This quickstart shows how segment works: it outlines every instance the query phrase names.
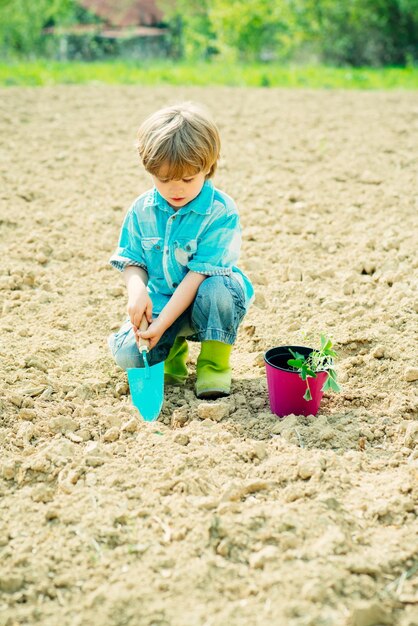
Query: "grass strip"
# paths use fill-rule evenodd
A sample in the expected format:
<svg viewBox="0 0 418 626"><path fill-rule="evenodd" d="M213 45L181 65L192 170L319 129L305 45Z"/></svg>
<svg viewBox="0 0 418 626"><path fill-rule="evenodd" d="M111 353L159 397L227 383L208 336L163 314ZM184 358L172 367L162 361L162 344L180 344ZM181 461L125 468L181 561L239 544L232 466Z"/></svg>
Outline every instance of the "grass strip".
<svg viewBox="0 0 418 626"><path fill-rule="evenodd" d="M41 60L23 62L0 62L0 86L42 86L64 84L111 84L155 86L162 85L266 87L341 89L396 89L413 90L418 89L418 68L413 67L399 68L338 68L323 66L284 66L276 64L231 64L224 62L180 62L164 61L136 62L119 60L103 62L64 62Z"/></svg>

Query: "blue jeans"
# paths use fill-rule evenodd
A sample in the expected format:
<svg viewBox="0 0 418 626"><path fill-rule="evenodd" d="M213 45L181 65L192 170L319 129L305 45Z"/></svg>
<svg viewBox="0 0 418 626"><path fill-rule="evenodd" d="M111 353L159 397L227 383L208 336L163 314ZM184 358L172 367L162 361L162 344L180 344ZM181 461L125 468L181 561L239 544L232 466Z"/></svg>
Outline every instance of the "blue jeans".
<svg viewBox="0 0 418 626"><path fill-rule="evenodd" d="M194 302L184 311L164 333L155 347L148 353L147 360L150 365L166 360L177 336L181 336L193 341L215 340L228 344L234 344L239 325L246 313L244 292L236 279L230 276L209 276L199 286ZM118 332L108 337L108 345L117 365L123 369L143 367L143 360L139 352L135 339L130 320L126 320Z"/></svg>

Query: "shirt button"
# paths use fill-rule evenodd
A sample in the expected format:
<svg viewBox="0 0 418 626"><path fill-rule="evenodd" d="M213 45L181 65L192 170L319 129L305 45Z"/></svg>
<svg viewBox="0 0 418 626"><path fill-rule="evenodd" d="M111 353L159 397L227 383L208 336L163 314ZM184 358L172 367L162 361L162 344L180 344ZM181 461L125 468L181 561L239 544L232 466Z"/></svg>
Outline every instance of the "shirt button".
<svg viewBox="0 0 418 626"><path fill-rule="evenodd" d="M178 285L178 283L174 282L173 285L173 286L175 289Z"/></svg>

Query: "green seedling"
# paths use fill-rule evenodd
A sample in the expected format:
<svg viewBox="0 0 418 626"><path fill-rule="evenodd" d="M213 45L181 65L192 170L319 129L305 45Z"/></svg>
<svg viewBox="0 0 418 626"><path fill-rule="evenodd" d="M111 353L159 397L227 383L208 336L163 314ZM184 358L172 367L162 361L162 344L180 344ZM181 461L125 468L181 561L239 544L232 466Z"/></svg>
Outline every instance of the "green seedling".
<svg viewBox="0 0 418 626"><path fill-rule="evenodd" d="M307 388L303 398L308 401L312 399L311 391L309 385L309 378L316 378L318 372L325 372L328 374L321 391L331 390L339 393L340 388L337 382L337 375L334 369L334 358L338 355L333 349L331 340L321 334L321 348L318 350L313 350L307 357L290 349L289 350L293 357L287 361L288 365L298 371L301 378L306 382Z"/></svg>

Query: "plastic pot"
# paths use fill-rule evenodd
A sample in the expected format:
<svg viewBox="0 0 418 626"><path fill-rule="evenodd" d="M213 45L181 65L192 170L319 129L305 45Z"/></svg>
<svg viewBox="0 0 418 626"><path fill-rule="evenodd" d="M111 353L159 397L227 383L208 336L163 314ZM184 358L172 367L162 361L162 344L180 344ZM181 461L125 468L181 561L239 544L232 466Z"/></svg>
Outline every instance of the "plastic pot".
<svg viewBox="0 0 418 626"><path fill-rule="evenodd" d="M304 415L317 415L323 394L322 388L327 378L327 372L318 372L316 378L308 378L312 399L308 401L303 398L307 388L306 381L302 380L298 372L288 365L287 361L293 357L289 350L296 351L305 356L309 355L313 349L308 347L294 346L279 346L267 350L264 356L270 405L271 411L281 418L289 414Z"/></svg>

